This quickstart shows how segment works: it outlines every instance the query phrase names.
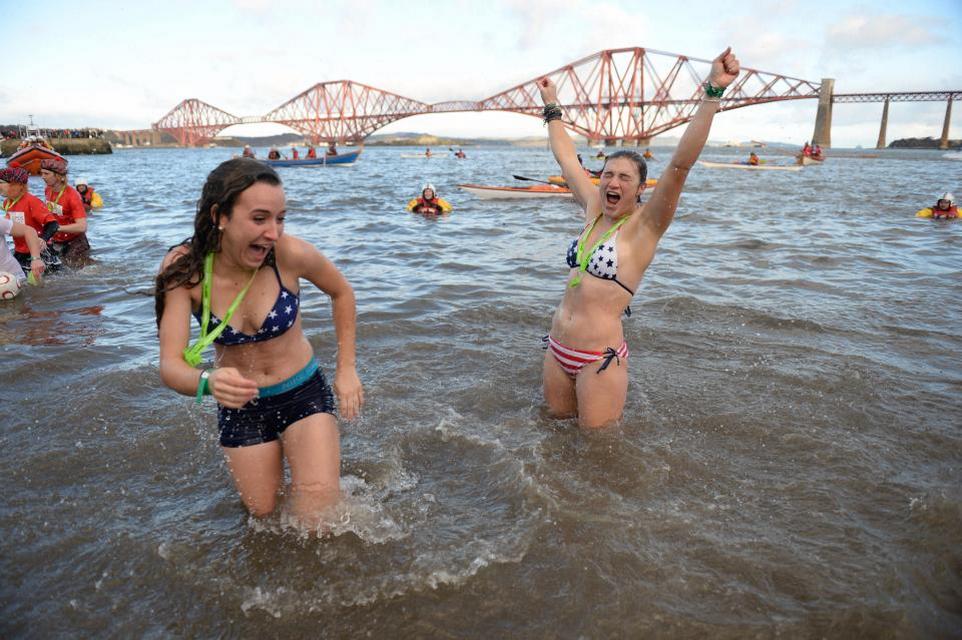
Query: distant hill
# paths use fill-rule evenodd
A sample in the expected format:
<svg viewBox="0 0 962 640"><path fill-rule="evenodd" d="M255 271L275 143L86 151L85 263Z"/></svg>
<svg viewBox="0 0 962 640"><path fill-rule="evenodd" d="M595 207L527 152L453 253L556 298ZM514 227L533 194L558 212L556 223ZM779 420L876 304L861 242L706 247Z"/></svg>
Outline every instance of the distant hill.
<svg viewBox="0 0 962 640"><path fill-rule="evenodd" d="M925 138L908 138L895 140L888 145L888 148L925 149L938 149L940 144L940 139L929 137ZM948 140L949 149L958 149L962 148L962 140Z"/></svg>

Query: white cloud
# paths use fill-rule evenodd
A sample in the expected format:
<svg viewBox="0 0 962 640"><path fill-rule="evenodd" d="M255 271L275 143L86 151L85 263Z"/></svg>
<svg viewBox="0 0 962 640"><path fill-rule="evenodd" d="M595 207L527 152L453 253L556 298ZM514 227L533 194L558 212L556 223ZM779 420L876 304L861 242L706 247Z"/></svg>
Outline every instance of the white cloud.
<svg viewBox="0 0 962 640"><path fill-rule="evenodd" d="M635 4L632 12L610 2L599 2L601 3L582 4L578 7L585 33L581 46L587 55L605 49L645 46L647 35L647 21L641 4Z"/></svg>
<svg viewBox="0 0 962 640"><path fill-rule="evenodd" d="M945 40L939 30L932 27L938 23L937 19L917 16L882 14L871 15L863 14L850 14L827 29L826 44L843 50L862 49L881 49L896 46L914 46L939 44Z"/></svg>

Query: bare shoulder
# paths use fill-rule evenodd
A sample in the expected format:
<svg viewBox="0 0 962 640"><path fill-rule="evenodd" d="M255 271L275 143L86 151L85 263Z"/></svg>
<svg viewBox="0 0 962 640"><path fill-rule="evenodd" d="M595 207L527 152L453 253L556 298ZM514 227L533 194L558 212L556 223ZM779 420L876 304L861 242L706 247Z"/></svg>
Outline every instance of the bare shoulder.
<svg viewBox="0 0 962 640"><path fill-rule="evenodd" d="M167 269L172 264L189 254L189 248L187 244L182 244L175 247L166 254L162 261L160 269L161 272Z"/></svg>
<svg viewBox="0 0 962 640"><path fill-rule="evenodd" d="M280 269L292 272L300 276L310 269L322 256L319 250L312 244L298 237L286 234L280 237L275 246L275 258Z"/></svg>

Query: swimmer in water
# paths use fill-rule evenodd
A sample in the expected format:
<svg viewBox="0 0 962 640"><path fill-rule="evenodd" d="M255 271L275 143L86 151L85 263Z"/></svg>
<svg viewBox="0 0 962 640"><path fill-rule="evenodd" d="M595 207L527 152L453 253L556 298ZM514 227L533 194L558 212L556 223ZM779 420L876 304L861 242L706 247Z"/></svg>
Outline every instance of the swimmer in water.
<svg viewBox="0 0 962 640"><path fill-rule="evenodd" d="M200 399L209 393L217 401L220 442L240 497L250 513L259 518L275 512L285 457L291 470L290 505L293 516L306 527L319 526L319 513L339 500L339 437L334 400L335 394L342 418L350 420L359 415L364 395L355 367L355 298L351 285L329 259L308 242L284 233L287 201L277 172L254 159L240 158L223 162L209 174L196 211L193 236L167 253L156 280L155 301L160 340L160 374L164 384L182 394ZM299 310L301 277L331 297L338 352L332 391L304 334ZM215 365L198 367L204 347L215 344ZM189 347L191 314L201 323L201 339Z"/></svg>
<svg viewBox="0 0 962 640"><path fill-rule="evenodd" d="M712 61L710 74L702 89L702 100L648 202L642 205L639 200L646 186L647 166L640 154L622 150L607 156L597 188L583 171L572 142L562 123L563 114L554 83L546 77L538 81L551 148L574 198L584 208L585 227L569 246L566 261L570 269L562 300L553 317L550 331L545 340L548 349L543 362L543 392L550 413L557 417L577 417L583 427L601 427L621 418L628 386L628 349L620 317L633 297L664 233L672 221L686 178L704 146L723 90L739 76L739 63L729 47Z"/></svg>

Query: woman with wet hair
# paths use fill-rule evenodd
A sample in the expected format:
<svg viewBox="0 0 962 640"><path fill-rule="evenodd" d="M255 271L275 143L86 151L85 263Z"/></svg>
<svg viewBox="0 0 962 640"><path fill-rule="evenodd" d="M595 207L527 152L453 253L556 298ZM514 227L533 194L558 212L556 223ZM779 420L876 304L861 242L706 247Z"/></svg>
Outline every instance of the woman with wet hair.
<svg viewBox="0 0 962 640"><path fill-rule="evenodd" d="M557 417L577 417L583 427L602 427L621 418L628 386L628 349L620 317L626 309L655 253L658 242L672 221L685 180L703 148L723 92L739 74L739 63L729 47L712 61L709 79L704 83L702 100L648 201L642 206L639 199L646 186L647 167L643 157L632 151L620 151L607 156L597 188L582 170L573 144L564 127L555 84L548 78L539 79L551 149L575 198L584 209L586 226L570 245L566 259L570 270L564 296L553 317L543 367L544 396L550 413Z"/></svg>
<svg viewBox="0 0 962 640"><path fill-rule="evenodd" d="M254 517L266 516L274 511L283 476L284 457L291 470L291 514L305 526L317 526L319 513L339 499L339 437L333 396L336 392L341 415L349 420L358 415L363 401L362 387L355 368L355 298L350 284L332 263L311 244L283 232L286 213L285 195L278 175L268 166L247 157L222 162L208 177L195 216L193 236L167 253L156 280L155 301L160 340L160 376L167 386L200 402L204 395L213 395L217 402L220 443L242 501ZM331 297L338 352L332 392L302 331L299 279L306 279ZM201 366L202 351L213 342L216 355L213 366ZM201 326L199 341L188 347L192 314Z"/></svg>

